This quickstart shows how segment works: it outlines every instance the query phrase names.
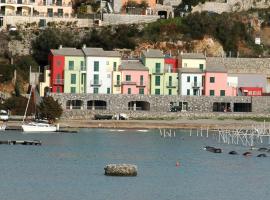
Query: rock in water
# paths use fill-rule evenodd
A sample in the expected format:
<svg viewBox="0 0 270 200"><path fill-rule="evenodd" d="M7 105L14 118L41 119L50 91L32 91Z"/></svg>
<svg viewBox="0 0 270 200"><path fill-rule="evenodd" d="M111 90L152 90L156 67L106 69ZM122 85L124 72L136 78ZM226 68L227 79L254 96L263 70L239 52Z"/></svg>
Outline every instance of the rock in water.
<svg viewBox="0 0 270 200"><path fill-rule="evenodd" d="M136 165L128 164L109 164L104 168L106 177L107 176L137 176L137 167Z"/></svg>

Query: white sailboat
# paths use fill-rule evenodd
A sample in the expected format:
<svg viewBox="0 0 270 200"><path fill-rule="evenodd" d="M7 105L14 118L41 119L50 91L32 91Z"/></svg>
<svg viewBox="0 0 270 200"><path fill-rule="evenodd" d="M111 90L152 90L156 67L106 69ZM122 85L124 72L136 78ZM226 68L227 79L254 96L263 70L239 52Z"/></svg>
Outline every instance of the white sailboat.
<svg viewBox="0 0 270 200"><path fill-rule="evenodd" d="M37 122L33 121L28 123L25 122L26 115L28 108L32 92L32 85L31 87L30 94L28 100L26 108L24 115L22 124L21 126L23 131L26 132L56 132L59 128L58 126L51 124L50 124L46 122Z"/></svg>
<svg viewBox="0 0 270 200"><path fill-rule="evenodd" d="M4 124L0 126L0 131L5 131L6 127L6 124Z"/></svg>

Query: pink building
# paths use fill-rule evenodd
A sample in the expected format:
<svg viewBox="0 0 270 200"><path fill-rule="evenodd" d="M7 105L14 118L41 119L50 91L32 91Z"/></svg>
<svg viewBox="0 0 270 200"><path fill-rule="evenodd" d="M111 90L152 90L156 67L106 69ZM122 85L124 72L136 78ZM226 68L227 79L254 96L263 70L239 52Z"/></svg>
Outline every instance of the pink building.
<svg viewBox="0 0 270 200"><path fill-rule="evenodd" d="M210 65L207 64L204 80L204 92L205 96L236 96L236 90L232 87L228 86L228 76L226 68L224 66L220 66Z"/></svg>
<svg viewBox="0 0 270 200"><path fill-rule="evenodd" d="M149 80L149 75L148 68L147 68L140 62L136 60L137 61L123 61L121 66L119 70L121 71L122 81L121 85L122 93L123 94L149 94L148 84Z"/></svg>

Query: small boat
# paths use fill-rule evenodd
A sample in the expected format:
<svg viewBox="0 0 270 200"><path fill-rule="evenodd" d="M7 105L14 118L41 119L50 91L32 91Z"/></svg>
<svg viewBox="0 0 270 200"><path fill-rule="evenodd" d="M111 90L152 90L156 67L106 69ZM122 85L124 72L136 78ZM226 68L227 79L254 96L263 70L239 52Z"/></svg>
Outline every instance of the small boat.
<svg viewBox="0 0 270 200"><path fill-rule="evenodd" d="M144 130L136 130L139 132L149 132L149 130L148 130L142 129Z"/></svg>
<svg viewBox="0 0 270 200"><path fill-rule="evenodd" d="M209 146L205 146L207 147L204 147L204 150L214 153L222 153L222 149Z"/></svg>
<svg viewBox="0 0 270 200"><path fill-rule="evenodd" d="M30 122L26 124L21 125L24 132L56 132L58 128L57 127L56 125L52 125L48 123L42 122L44 123L36 122Z"/></svg>
<svg viewBox="0 0 270 200"><path fill-rule="evenodd" d="M23 119L22 125L21 125L23 132L55 132L60 129L58 125L57 126L49 123L48 121L34 121L26 123L25 120L27 112L33 88L32 86L30 92L30 93L26 107Z"/></svg>

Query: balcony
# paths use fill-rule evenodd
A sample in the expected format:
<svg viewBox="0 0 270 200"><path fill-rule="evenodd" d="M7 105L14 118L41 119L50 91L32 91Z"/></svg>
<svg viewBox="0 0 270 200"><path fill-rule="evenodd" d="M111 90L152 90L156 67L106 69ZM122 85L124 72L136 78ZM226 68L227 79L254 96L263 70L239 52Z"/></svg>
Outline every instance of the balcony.
<svg viewBox="0 0 270 200"><path fill-rule="evenodd" d="M122 81L118 80L113 83L114 87L120 87L121 86L121 82Z"/></svg>
<svg viewBox="0 0 270 200"><path fill-rule="evenodd" d="M64 79L53 79L53 85L64 85Z"/></svg>
<svg viewBox="0 0 270 200"><path fill-rule="evenodd" d="M202 86L201 82L192 82L191 85L193 88L200 88Z"/></svg>
<svg viewBox="0 0 270 200"><path fill-rule="evenodd" d="M122 81L122 85L136 85L136 82L132 81Z"/></svg>
<svg viewBox="0 0 270 200"><path fill-rule="evenodd" d="M166 87L169 88L176 88L178 85L179 84L175 81L167 81L166 83Z"/></svg>
<svg viewBox="0 0 270 200"><path fill-rule="evenodd" d="M139 84L138 82L136 86L139 87L146 87L147 83L144 81L140 81Z"/></svg>
<svg viewBox="0 0 270 200"><path fill-rule="evenodd" d="M151 71L153 75L161 75L165 73L161 70L152 69L154 70Z"/></svg>
<svg viewBox="0 0 270 200"><path fill-rule="evenodd" d="M82 71L86 71L86 66L81 66L80 70Z"/></svg>
<svg viewBox="0 0 270 200"><path fill-rule="evenodd" d="M102 84L102 80L91 80L90 82L90 86L101 86Z"/></svg>

